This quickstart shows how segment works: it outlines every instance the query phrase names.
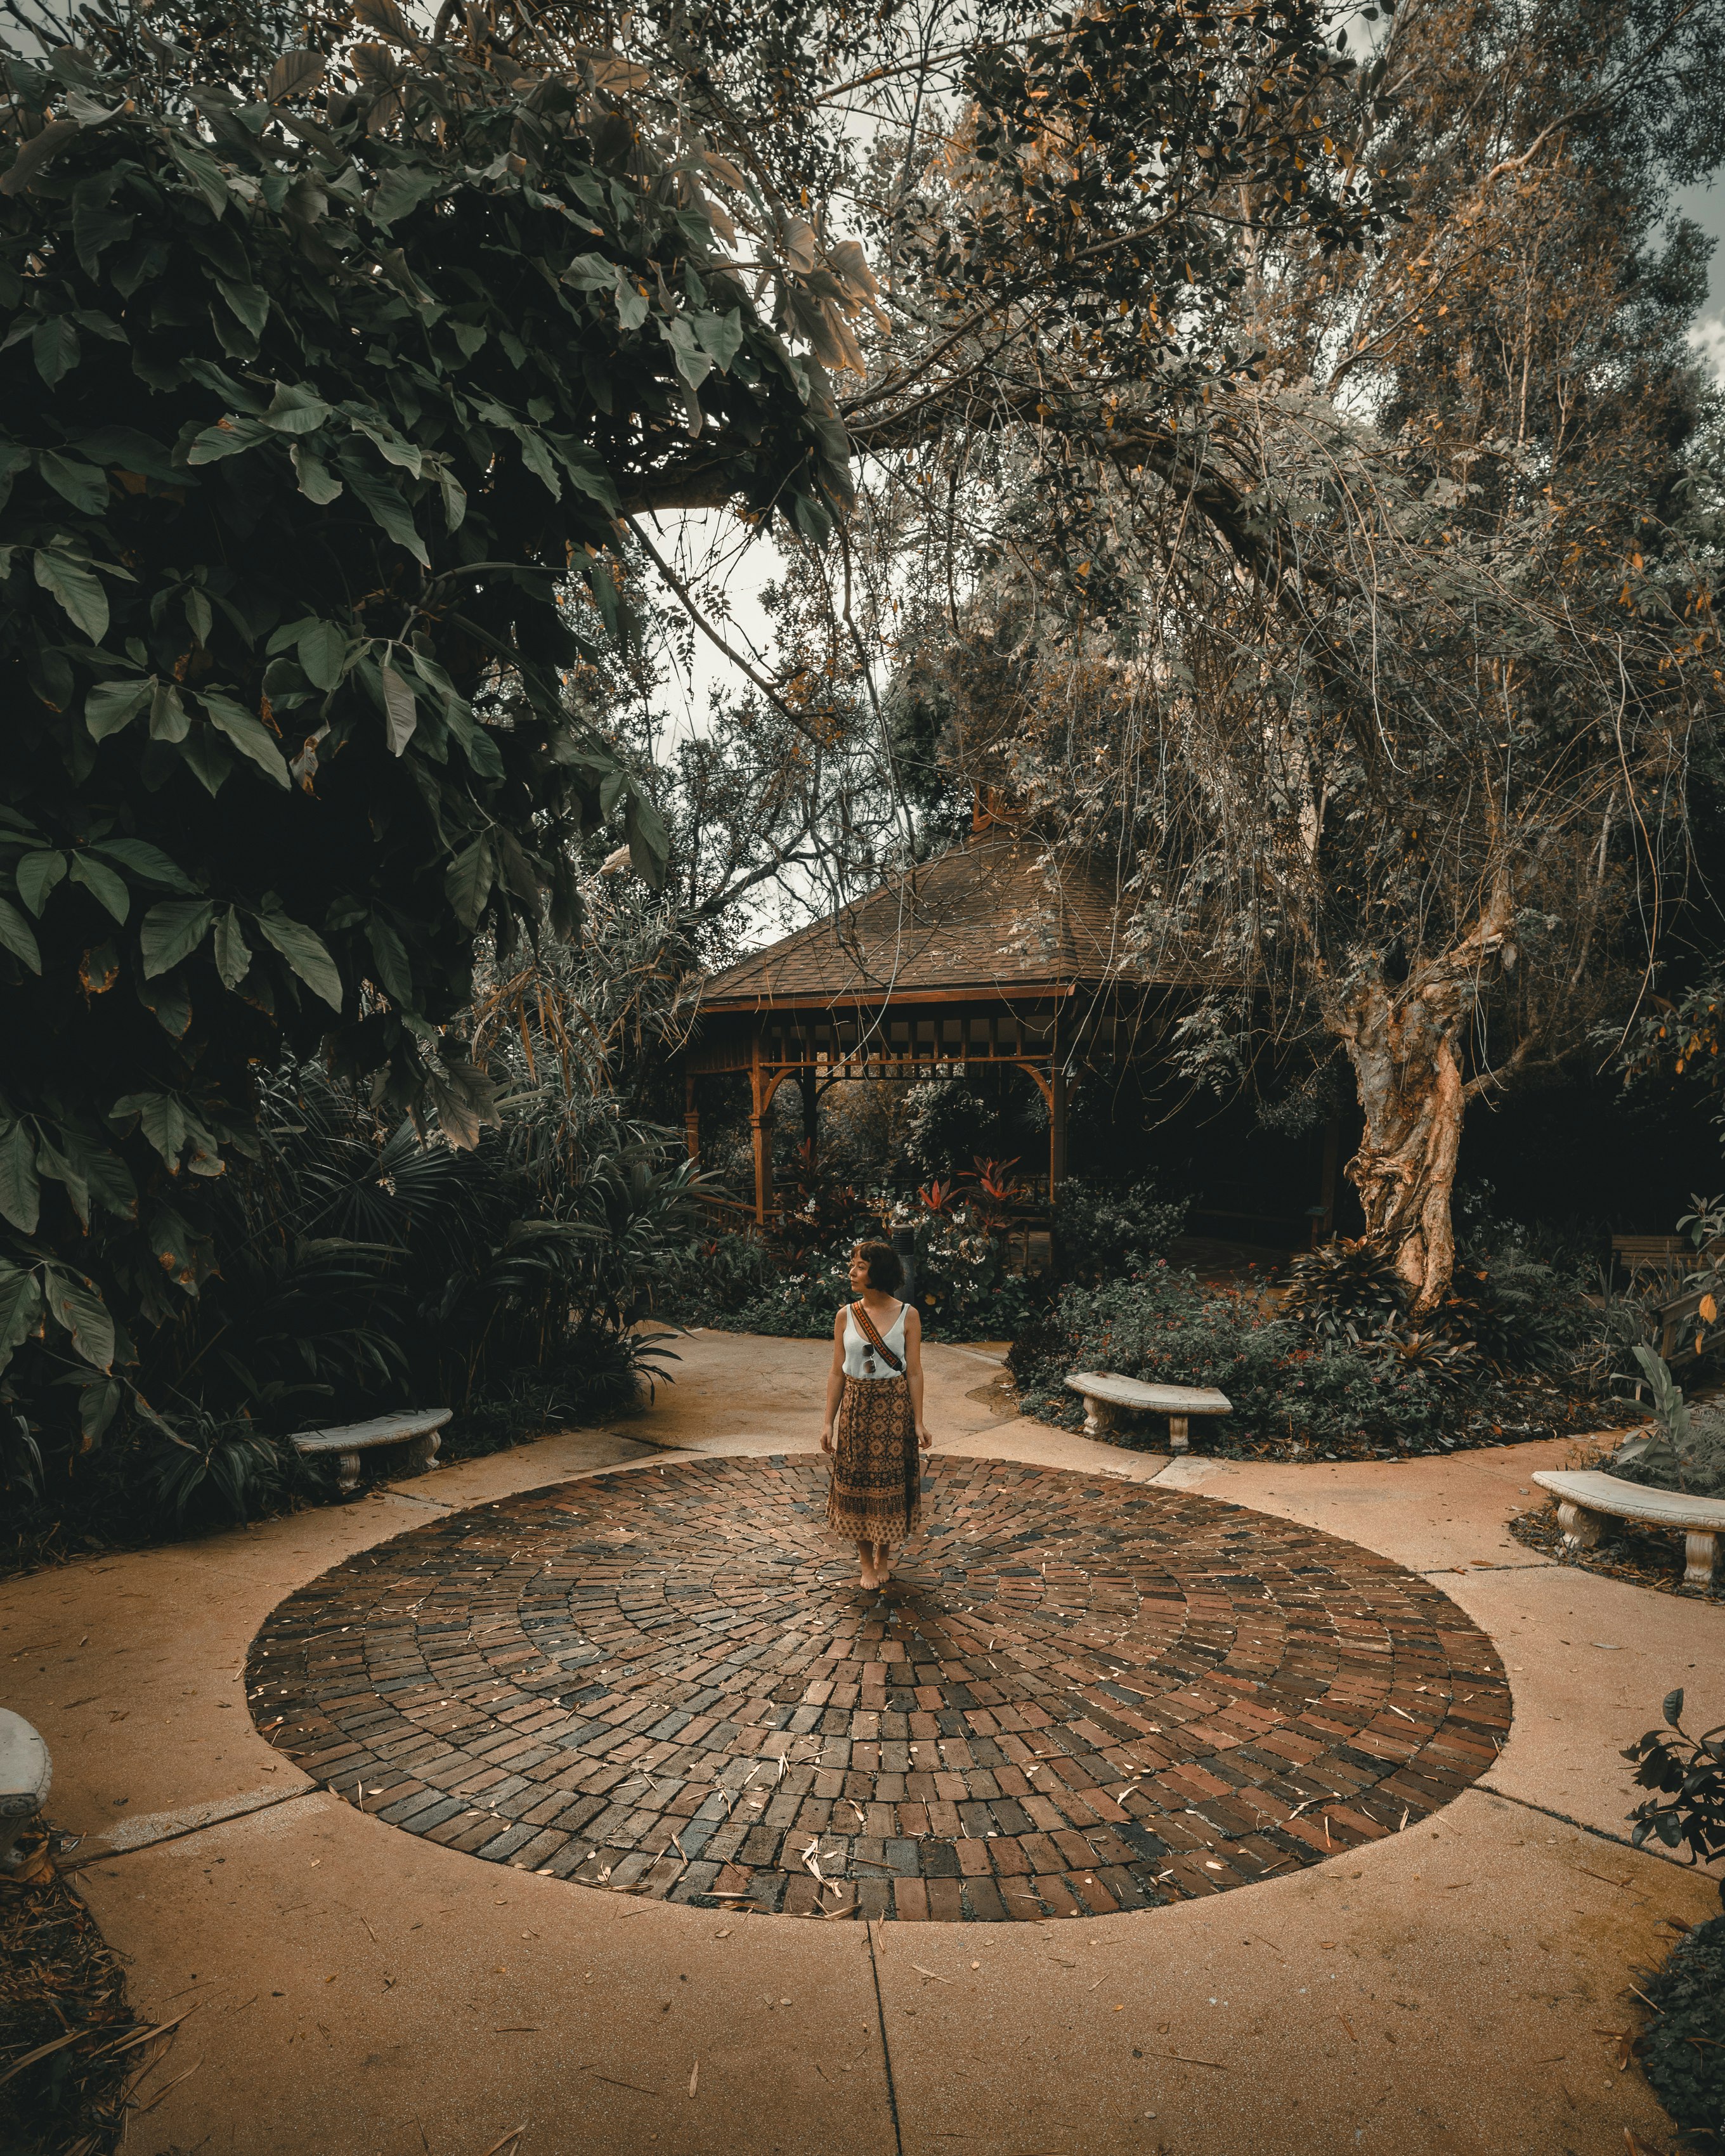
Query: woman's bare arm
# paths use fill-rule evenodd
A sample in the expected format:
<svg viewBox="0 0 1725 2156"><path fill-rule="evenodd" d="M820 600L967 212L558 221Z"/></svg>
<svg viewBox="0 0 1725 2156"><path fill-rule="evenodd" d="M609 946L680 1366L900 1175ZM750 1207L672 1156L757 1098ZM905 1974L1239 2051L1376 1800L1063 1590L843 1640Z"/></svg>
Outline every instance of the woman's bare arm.
<svg viewBox="0 0 1725 2156"><path fill-rule="evenodd" d="M906 1365L917 1440L923 1449L929 1449L932 1443L924 1419L924 1375L922 1359L922 1336L920 1314L913 1306L906 1311L905 1332Z"/></svg>
<svg viewBox="0 0 1725 2156"><path fill-rule="evenodd" d="M834 1331L834 1349L827 1382L824 1419L820 1441L821 1450L829 1453L834 1450L834 1425L845 1385L844 1363L846 1310L841 1308L835 1318Z"/></svg>

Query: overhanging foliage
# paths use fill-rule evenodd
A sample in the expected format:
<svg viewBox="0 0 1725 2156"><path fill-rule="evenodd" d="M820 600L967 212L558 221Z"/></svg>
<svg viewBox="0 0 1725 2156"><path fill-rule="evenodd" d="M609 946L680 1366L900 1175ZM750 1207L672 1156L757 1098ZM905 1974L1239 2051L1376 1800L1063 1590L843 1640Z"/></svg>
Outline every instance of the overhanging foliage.
<svg viewBox="0 0 1725 2156"><path fill-rule="evenodd" d="M321 54L287 52L263 80L210 80L195 54L147 37L7 62L13 161L0 179L0 675L6 687L7 807L0 812L0 973L8 1040L0 1115L0 1362L36 1337L24 1390L39 1404L56 1372L80 1391L86 1440L116 1412L137 1327L168 1320L213 1263L195 1190L254 1147L254 1070L324 1045L335 1067L468 1143L487 1110L486 1085L447 1025L467 1004L475 935L505 953L576 918L575 841L608 822L649 876L663 865L662 821L608 747L564 708L558 668L584 655L557 601L572 582L614 639L629 634L617 517L675 445L702 429L728 492L817 534L848 489L844 444L818 365L793 354L716 252L711 184L747 185L698 135L647 136L627 106L633 79L597 54L562 74L528 73L505 51L426 48L384 7L394 44L352 46L338 80ZM860 258L804 296L813 321L856 303Z"/></svg>

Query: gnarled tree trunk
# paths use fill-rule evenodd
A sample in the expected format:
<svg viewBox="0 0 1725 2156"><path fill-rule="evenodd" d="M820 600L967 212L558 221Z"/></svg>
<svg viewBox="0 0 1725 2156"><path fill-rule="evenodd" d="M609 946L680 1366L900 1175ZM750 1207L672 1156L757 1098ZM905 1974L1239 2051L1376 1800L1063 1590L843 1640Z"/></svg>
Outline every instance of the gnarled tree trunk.
<svg viewBox="0 0 1725 2156"><path fill-rule="evenodd" d="M1368 1236L1388 1242L1419 1313L1434 1307L1448 1289L1455 1257L1450 1205L1463 1120L1465 1089L1453 1045L1455 1015L1442 1008L1446 1001L1374 981L1360 987L1351 1000L1344 1039L1356 1078L1365 1125L1359 1150L1343 1171L1360 1192Z"/></svg>
<svg viewBox="0 0 1725 2156"><path fill-rule="evenodd" d="M1353 1065L1365 1125L1359 1150L1343 1171L1360 1193L1368 1236L1387 1242L1410 1290L1415 1314L1430 1312L1449 1290L1455 1256L1450 1204L1469 1087L1455 1049L1461 1027L1476 998L1486 965L1494 961L1507 935L1513 906L1507 885L1499 887L1471 932L1440 957L1416 961L1404 983L1390 983L1378 968L1350 984L1332 1019Z"/></svg>

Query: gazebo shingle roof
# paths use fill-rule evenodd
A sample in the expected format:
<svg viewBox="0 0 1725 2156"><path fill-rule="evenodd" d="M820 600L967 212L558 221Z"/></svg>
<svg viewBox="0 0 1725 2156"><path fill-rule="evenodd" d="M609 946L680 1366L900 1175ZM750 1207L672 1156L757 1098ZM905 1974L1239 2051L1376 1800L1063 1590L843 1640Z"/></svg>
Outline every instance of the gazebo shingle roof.
<svg viewBox="0 0 1725 2156"><path fill-rule="evenodd" d="M1009 994L1116 978L1142 979L1142 973L1122 957L1127 908L1111 878L1080 863L1050 865L1036 844L996 829L977 837L712 977L701 1001L706 1012L757 1008L762 1004L824 1002L891 995L896 998L967 990Z"/></svg>

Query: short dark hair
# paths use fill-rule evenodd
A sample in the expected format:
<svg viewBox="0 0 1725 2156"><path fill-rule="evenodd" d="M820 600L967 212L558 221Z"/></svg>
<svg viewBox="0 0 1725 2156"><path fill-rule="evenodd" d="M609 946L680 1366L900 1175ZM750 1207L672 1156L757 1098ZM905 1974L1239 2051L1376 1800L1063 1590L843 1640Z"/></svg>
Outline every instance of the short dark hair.
<svg viewBox="0 0 1725 2156"><path fill-rule="evenodd" d="M886 1291L896 1291L903 1281L903 1268L900 1256L891 1245L884 1241L864 1241L856 1246L856 1255L861 1256L866 1264L868 1284L871 1288Z"/></svg>

